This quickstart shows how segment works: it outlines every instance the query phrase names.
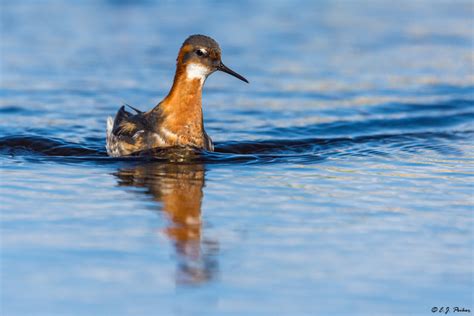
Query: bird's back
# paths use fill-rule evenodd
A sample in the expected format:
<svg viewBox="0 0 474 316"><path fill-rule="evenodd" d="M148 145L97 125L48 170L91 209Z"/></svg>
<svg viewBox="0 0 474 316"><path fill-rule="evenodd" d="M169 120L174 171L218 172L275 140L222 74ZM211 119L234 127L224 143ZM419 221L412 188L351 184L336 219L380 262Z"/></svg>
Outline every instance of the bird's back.
<svg viewBox="0 0 474 316"><path fill-rule="evenodd" d="M196 147L212 151L214 148L212 141L203 129L202 141L198 142L192 142L178 134L174 133L163 126L163 121L166 119L158 106L155 111L142 112L132 107L131 108L137 113L133 114L125 110L125 105L118 110L114 120L110 116L107 121L107 127L106 148L109 155L114 157L127 156L142 151L157 148L164 148L177 146L182 147Z"/></svg>

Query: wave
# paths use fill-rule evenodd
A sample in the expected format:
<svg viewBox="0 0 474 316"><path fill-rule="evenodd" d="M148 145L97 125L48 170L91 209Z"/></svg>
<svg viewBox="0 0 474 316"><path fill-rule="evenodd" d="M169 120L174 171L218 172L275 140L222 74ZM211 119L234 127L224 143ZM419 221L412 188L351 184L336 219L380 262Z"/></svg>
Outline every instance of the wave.
<svg viewBox="0 0 474 316"><path fill-rule="evenodd" d="M463 142L469 144L474 132L473 126L474 114L472 110L474 100L458 98L435 103L401 103L381 104L360 110L357 115L330 122L307 123L306 125L296 125L289 120L289 126L278 126L270 125L252 128L250 137L261 139L217 142L215 146L215 152L210 152L178 148L149 150L138 153L132 157L118 158L108 157L105 148L104 138L86 137L83 143L76 143L64 139L44 136L51 134L52 130L30 130L30 134L19 134L0 137L0 156L32 160L79 161L88 161L103 162L157 160L208 163L258 163L289 162L312 163L331 158L371 156L383 157L428 151L441 155L463 155L464 147L458 145ZM29 111L17 106L10 106L0 110L3 114L28 115ZM259 115L263 113L248 112L247 116ZM8 132L17 132L11 128Z"/></svg>
<svg viewBox="0 0 474 316"><path fill-rule="evenodd" d="M180 148L162 149L141 152L132 157L116 158L108 157L103 143L81 144L54 138L32 135L20 135L8 136L0 138L0 155L12 157L22 157L32 160L36 159L49 160L113 162L120 161L137 161L154 160L207 163L261 163L284 162L315 162L329 158L352 156L356 157L365 156L384 156L395 155L399 152L411 153L423 150L433 151L442 154L462 153L456 147L451 145L453 141L463 139L467 141L472 138L474 131L429 132L371 135L352 137L289 139L283 139L252 141L232 141L215 143L215 152L200 151Z"/></svg>

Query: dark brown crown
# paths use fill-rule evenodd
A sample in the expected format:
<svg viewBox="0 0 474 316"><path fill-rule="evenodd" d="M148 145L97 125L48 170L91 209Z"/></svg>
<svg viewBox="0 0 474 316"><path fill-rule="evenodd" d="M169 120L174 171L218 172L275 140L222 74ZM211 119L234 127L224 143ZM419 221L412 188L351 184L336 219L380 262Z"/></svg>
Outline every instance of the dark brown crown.
<svg viewBox="0 0 474 316"><path fill-rule="evenodd" d="M200 46L207 48L209 48L215 50L220 51L220 49L219 45L215 40L210 37L204 35L200 35L198 34L196 35L192 35L187 38L183 44L183 46L185 45Z"/></svg>

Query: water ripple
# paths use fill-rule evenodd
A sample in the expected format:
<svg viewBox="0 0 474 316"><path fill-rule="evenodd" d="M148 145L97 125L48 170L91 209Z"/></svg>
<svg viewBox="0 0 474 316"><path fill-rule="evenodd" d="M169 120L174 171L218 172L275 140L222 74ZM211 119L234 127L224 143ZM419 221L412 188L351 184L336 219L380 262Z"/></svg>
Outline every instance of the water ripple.
<svg viewBox="0 0 474 316"><path fill-rule="evenodd" d="M158 149L140 152L132 157L116 158L108 157L104 148L99 139L94 139L96 143L87 145L70 142L55 138L30 135L9 136L0 138L0 154L12 157L23 157L29 160L48 160L109 162L124 161L149 161L147 160L210 163L267 163L316 162L329 158L346 157L381 156L396 155L400 153L414 153L423 150L435 151L439 154L464 154L448 144L455 140L467 140L473 135L474 131L450 132L428 132L397 134L370 135L355 137L292 139L284 139L253 141L232 141L216 143L215 152L210 152L180 148Z"/></svg>

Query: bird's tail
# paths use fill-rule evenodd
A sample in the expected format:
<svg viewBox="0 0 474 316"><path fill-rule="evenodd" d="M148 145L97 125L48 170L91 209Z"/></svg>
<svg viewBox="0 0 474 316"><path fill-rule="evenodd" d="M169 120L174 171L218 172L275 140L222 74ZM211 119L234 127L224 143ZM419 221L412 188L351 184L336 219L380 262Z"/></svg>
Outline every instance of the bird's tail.
<svg viewBox="0 0 474 316"><path fill-rule="evenodd" d="M112 156L112 152L110 147L113 135L112 130L113 132L114 122L113 118L109 116L107 119L106 136L106 149L108 154Z"/></svg>

